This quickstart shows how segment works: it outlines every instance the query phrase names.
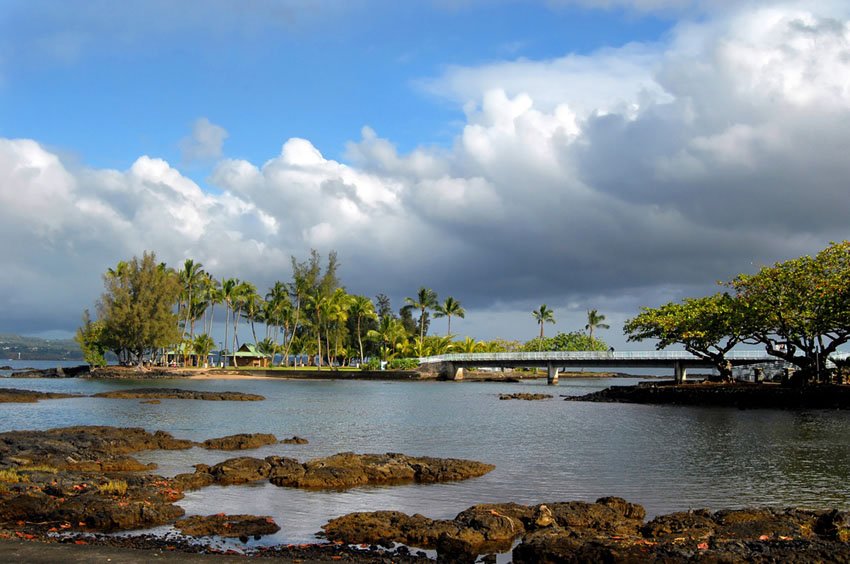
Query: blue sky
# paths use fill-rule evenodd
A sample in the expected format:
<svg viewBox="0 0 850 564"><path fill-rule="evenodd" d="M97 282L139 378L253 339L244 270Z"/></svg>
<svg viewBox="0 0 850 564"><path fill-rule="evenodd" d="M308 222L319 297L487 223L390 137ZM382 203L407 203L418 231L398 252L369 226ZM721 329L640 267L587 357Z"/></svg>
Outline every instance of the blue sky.
<svg viewBox="0 0 850 564"><path fill-rule="evenodd" d="M289 277L290 257L338 251L342 279L351 293L387 293L396 307L423 284L464 303L468 318L451 323L455 331L478 338L532 338L537 330L530 313L544 302L557 313L553 331L580 330L588 308L605 313L612 328L602 336L620 350L629 346L618 328L642 307L716 291L716 282L776 261L814 252L847 237L850 111L850 4L836 0L311 0L145 0L0 0L0 237L11 244L0 246L0 330L29 334L70 334L102 290L101 271L148 249L174 267L192 257L218 278L237 277L253 281L261 290Z"/></svg>
<svg viewBox="0 0 850 564"><path fill-rule="evenodd" d="M284 21L269 19L268 3L260 3L253 17L236 8L169 26L146 20L159 17L145 10L144 3L112 3L108 9L124 13L122 19L139 18L132 28L109 29L109 16L80 14L83 3L71 1L57 10L58 2L6 2L0 32L6 53L0 97L0 130L5 136L33 138L60 151L73 153L88 166L125 169L142 153L180 163L179 141L200 115L228 129L227 155L259 162L272 157L287 137L307 137L330 158L342 158L346 142L358 138L364 124L393 140L403 152L421 145L450 145L463 121L462 107L426 91L422 83L452 65L470 66L507 59L549 59L569 53L588 53L606 47L661 39L670 26L672 19L627 9L601 10L571 6L552 7L536 2L473 2L455 7L446 2L329 2L323 7L295 9ZM205 169L196 163L184 171L203 183ZM79 35L68 39L68 27ZM237 20L231 28L226 22L230 17Z"/></svg>

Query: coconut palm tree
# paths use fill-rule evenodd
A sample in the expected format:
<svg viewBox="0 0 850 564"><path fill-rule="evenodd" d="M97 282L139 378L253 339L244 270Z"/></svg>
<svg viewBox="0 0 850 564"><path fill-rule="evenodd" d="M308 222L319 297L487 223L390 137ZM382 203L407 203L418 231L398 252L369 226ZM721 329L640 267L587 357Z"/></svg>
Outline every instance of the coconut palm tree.
<svg viewBox="0 0 850 564"><path fill-rule="evenodd" d="M366 296L354 296L348 313L355 318L358 344L359 345L360 359L361 365L364 361L364 351L362 337L361 322L365 319L377 319L377 315L375 311L373 302Z"/></svg>
<svg viewBox="0 0 850 564"><path fill-rule="evenodd" d="M240 283L239 279L233 278L229 278L222 281L221 288L221 297L222 301L225 305L226 318L225 325L224 348L226 349L228 345L228 331L230 323L230 317L236 297L237 290L236 290Z"/></svg>
<svg viewBox="0 0 850 564"><path fill-rule="evenodd" d="M459 302L449 295L442 304L438 304L435 308L434 318L447 317L448 324L447 327L447 335L451 335L451 319L453 315L460 318L465 318L465 311Z"/></svg>
<svg viewBox="0 0 850 564"><path fill-rule="evenodd" d="M538 310L534 310L532 314L540 327L540 338L544 338L544 323L548 322L553 324L556 322L554 316L554 311L548 308L546 304L542 304Z"/></svg>
<svg viewBox="0 0 850 564"><path fill-rule="evenodd" d="M462 341L455 343L455 349L462 353L473 353L484 352L486 347L486 343L482 341L477 341L470 337L467 337Z"/></svg>
<svg viewBox="0 0 850 564"><path fill-rule="evenodd" d="M604 323L606 316L598 313L596 309L587 310L587 323L585 327L591 340L593 339L593 333L594 329L608 329L611 327Z"/></svg>
<svg viewBox="0 0 850 564"><path fill-rule="evenodd" d="M408 297L404 298L407 303L406 307L420 310L420 340L424 339L424 332L425 314L426 310L434 309L438 304L438 300L436 292L426 287L420 287L415 298Z"/></svg>
<svg viewBox="0 0 850 564"><path fill-rule="evenodd" d="M202 263L195 263L193 259L185 259L183 269L178 272L183 289L186 306L186 316L181 339L185 339L186 330L190 325L192 319L193 309L193 297L197 298L196 292L200 292L200 287L205 274Z"/></svg>
<svg viewBox="0 0 850 564"><path fill-rule="evenodd" d="M381 352L382 360L386 360L388 356L393 356L398 348L403 344L406 339L406 332L403 325L400 320L386 316L381 318L377 329L368 331L367 338L373 339L382 343Z"/></svg>
<svg viewBox="0 0 850 564"><path fill-rule="evenodd" d="M207 367L209 354L215 346L214 340L207 334L202 334L195 337L191 344L192 351L198 358L198 366Z"/></svg>

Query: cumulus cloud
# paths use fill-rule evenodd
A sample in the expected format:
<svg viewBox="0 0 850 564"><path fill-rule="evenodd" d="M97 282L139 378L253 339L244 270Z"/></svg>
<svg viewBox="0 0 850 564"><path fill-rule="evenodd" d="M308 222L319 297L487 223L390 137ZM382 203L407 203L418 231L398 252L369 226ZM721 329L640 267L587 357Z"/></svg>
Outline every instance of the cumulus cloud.
<svg viewBox="0 0 850 564"><path fill-rule="evenodd" d="M201 117L194 122L191 135L183 138L180 143L180 147L183 159L186 162L207 160L220 158L223 153L223 144L229 133L224 128L211 122L205 117Z"/></svg>
<svg viewBox="0 0 850 564"><path fill-rule="evenodd" d="M711 290L713 282L769 262L819 250L830 241L846 238L848 161L845 152L850 143L850 28L846 7L826 3L753 5L676 27L663 45L633 45L580 57L570 55L551 61L516 61L473 68L454 67L427 83L432 93L463 104L467 121L449 148L420 147L406 154L368 127L346 149L346 163L328 158L307 139L286 139L277 155L263 164L223 158L208 179L221 193L206 192L165 161L143 155L127 170L73 170L35 141L0 139L0 233L23 243L5 247L1 314L8 328L37 319L41 330L69 326L100 291L99 273L117 261L153 248L172 265L191 255L218 276L240 276L263 286L288 277L288 255L304 256L310 248L340 251L343 278L351 291L373 294L382 290L397 300L424 284L461 300L471 313L461 329L479 337L526 337L530 310L544 302L562 313L558 330L580 329L585 308L599 308L617 323L640 306Z"/></svg>

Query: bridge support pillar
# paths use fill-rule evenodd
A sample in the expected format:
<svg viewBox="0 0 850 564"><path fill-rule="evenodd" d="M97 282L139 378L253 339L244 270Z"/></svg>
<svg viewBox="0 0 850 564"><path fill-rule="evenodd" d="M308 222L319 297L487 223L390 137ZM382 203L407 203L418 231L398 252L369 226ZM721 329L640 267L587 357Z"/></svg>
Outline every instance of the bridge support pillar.
<svg viewBox="0 0 850 564"><path fill-rule="evenodd" d="M446 363L445 366L447 380L459 381L464 379L464 370L462 366L457 366L453 363Z"/></svg>
<svg viewBox="0 0 850 564"><path fill-rule="evenodd" d="M674 362L674 378L676 384L680 384L685 382L687 377L687 368L680 362Z"/></svg>
<svg viewBox="0 0 850 564"><path fill-rule="evenodd" d="M547 385L558 385L559 367L551 363L548 363L547 368Z"/></svg>

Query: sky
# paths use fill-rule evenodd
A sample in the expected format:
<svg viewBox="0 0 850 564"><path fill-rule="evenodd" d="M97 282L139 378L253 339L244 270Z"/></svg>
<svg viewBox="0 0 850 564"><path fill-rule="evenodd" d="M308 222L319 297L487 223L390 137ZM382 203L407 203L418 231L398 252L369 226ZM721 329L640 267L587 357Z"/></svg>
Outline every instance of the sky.
<svg viewBox="0 0 850 564"><path fill-rule="evenodd" d="M848 239L850 208L850 5L846 1L702 0L190 0L0 0L0 331L52 337L69 336L103 290L103 271L148 249L173 267L192 257L216 277L252 280L261 291L291 277L290 258L338 251L341 280L351 294L388 294L397 308L422 285L461 301L468 315L452 322L453 332L478 338L530 339L539 331L530 312L545 302L556 314L547 332L583 330L588 308L606 315L611 328L596 334L621 351L652 346L626 342L620 327L642 307L718 291L717 282ZM432 332L445 332L445 320L434 320Z"/></svg>

